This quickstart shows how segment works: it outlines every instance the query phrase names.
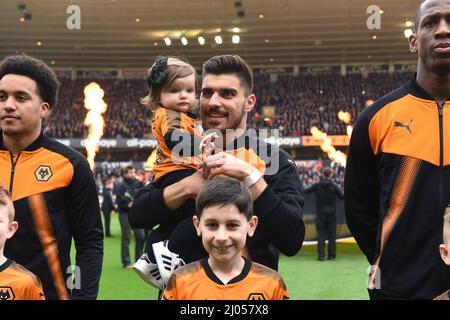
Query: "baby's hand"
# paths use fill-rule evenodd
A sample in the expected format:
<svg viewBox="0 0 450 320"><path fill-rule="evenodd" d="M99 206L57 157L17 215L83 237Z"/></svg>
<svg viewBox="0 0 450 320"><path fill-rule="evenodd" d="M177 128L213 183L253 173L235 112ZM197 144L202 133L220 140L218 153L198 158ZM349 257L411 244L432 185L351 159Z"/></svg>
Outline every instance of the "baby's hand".
<svg viewBox="0 0 450 320"><path fill-rule="evenodd" d="M218 134L214 132L203 137L200 143L199 149L200 147L200 153L204 155L204 157L206 157L215 153L215 146L213 142L218 136Z"/></svg>

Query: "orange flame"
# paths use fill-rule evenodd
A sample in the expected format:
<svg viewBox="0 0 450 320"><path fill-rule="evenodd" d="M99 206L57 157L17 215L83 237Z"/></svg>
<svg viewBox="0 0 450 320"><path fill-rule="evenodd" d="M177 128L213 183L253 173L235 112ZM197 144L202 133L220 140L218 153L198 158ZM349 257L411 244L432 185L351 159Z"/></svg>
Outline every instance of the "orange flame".
<svg viewBox="0 0 450 320"><path fill-rule="evenodd" d="M342 153L341 151L337 150L333 147L331 139L327 136L327 134L321 131L316 127L315 126L311 128L311 133L316 140L322 141L321 146L320 146L323 151L327 153L328 156L331 160L336 162L342 166L345 166L347 157L346 154Z"/></svg>
<svg viewBox="0 0 450 320"><path fill-rule="evenodd" d="M87 153L87 158L92 170L94 167L96 153L98 152L98 143L103 135L103 131L105 124L102 114L106 112L107 108L107 104L103 100L104 92L98 84L94 82L92 82L84 88L85 100L84 99L85 108L89 111L84 121L84 125L88 127L89 131L88 137L85 140L85 146Z"/></svg>
<svg viewBox="0 0 450 320"><path fill-rule="evenodd" d="M339 111L338 116L338 118L342 121L347 124L346 131L348 137L351 137L352 132L353 128L354 127L350 125L351 119L351 114L347 112L341 111Z"/></svg>
<svg viewBox="0 0 450 320"><path fill-rule="evenodd" d="M351 114L347 112L341 111L339 111L338 116L338 118L342 121L347 124L349 124L351 120Z"/></svg>

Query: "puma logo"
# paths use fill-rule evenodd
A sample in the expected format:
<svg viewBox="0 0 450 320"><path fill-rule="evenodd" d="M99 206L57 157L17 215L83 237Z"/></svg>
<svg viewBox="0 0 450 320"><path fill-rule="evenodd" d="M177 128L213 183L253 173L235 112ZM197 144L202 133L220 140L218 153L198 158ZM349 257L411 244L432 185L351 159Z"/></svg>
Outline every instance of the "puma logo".
<svg viewBox="0 0 450 320"><path fill-rule="evenodd" d="M396 121L394 122L394 126L403 128L407 130L411 133L412 133L410 126L411 122L412 124L413 119L411 119L409 123L407 125L403 124L400 122Z"/></svg>

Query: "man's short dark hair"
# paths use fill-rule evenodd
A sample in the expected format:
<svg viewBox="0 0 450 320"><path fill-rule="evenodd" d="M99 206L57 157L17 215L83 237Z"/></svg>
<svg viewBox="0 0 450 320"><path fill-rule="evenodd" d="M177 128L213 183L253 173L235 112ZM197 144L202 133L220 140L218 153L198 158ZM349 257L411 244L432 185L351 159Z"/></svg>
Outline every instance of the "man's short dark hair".
<svg viewBox="0 0 450 320"><path fill-rule="evenodd" d="M241 182L235 179L227 177L217 177L207 182L203 187L199 193L196 200L196 215L199 219L205 209L215 206L223 207L232 205L236 207L240 213L242 213L247 219L248 222L253 215L253 203L251 195L247 187Z"/></svg>
<svg viewBox="0 0 450 320"><path fill-rule="evenodd" d="M322 172L323 176L326 178L330 178L332 172L330 168L329 167L325 167Z"/></svg>
<svg viewBox="0 0 450 320"><path fill-rule="evenodd" d="M253 77L249 67L245 61L241 57L237 55L222 55L218 56L215 56L206 61L203 65L203 76L210 74L215 75L230 74L234 74L240 79L241 83L245 90L247 95L251 94L253 89Z"/></svg>
<svg viewBox="0 0 450 320"><path fill-rule="evenodd" d="M5 75L12 74L19 75L28 77L35 81L37 85L38 94L44 102L48 103L50 108L56 105L60 84L55 74L51 68L42 61L38 59L25 55L14 55L5 58L0 64L0 81Z"/></svg>
<svg viewBox="0 0 450 320"><path fill-rule="evenodd" d="M126 166L124 170L124 174L127 174L129 171L134 170L135 170L134 166L130 165Z"/></svg>

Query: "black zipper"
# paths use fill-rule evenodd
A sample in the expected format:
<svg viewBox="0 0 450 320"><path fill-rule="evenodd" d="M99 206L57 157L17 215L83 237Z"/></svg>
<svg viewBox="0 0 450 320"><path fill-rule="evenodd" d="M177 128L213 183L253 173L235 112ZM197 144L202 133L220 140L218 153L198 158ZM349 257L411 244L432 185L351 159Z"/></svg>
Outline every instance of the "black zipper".
<svg viewBox="0 0 450 320"><path fill-rule="evenodd" d="M439 118L439 124L440 142L440 166L443 166L443 159L444 155L443 150L443 111L444 101L440 106L438 102L436 102L437 106L438 106Z"/></svg>
<svg viewBox="0 0 450 320"><path fill-rule="evenodd" d="M10 183L9 192L12 197L13 186L13 182L15 171L15 167L18 161L19 157L21 153L20 151L16 158L14 161L14 157L12 153L10 151L11 165L12 163L11 172Z"/></svg>
<svg viewBox="0 0 450 320"><path fill-rule="evenodd" d="M445 102L446 101L444 101L441 106L436 100L437 107L438 106L439 119L439 123L440 145L440 157L439 168L441 172L440 177L439 199L439 204L443 207L441 208L445 208L444 199L444 190L445 186L444 181L444 175L445 173L443 165L444 161L444 143L443 138L444 140L443 131L443 109Z"/></svg>

